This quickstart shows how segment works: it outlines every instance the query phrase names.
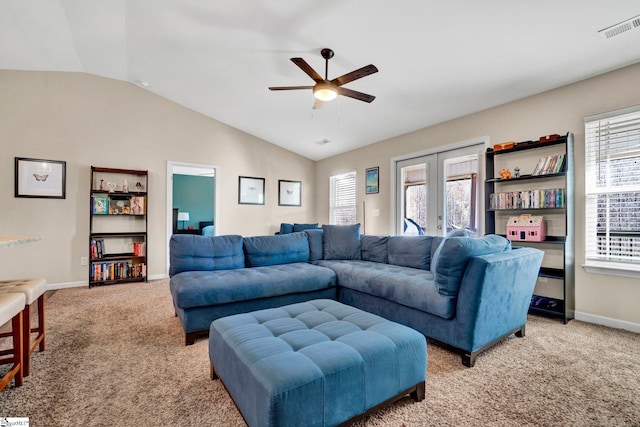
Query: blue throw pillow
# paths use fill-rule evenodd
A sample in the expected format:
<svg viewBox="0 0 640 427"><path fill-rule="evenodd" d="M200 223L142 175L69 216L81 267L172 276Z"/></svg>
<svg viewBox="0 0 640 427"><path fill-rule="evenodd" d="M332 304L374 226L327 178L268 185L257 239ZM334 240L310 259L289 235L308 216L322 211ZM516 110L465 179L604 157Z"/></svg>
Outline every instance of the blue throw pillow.
<svg viewBox="0 0 640 427"><path fill-rule="evenodd" d="M287 223L281 223L279 234L288 234L293 232L293 224Z"/></svg>
<svg viewBox="0 0 640 427"><path fill-rule="evenodd" d="M387 244L390 236L381 236L363 235L361 239L361 252L362 260L367 261L371 261L381 263L388 263Z"/></svg>
<svg viewBox="0 0 640 427"><path fill-rule="evenodd" d="M410 235L408 236L390 236L388 244L388 259L389 264L415 268L427 270L429 266L433 236L428 236Z"/></svg>
<svg viewBox="0 0 640 427"><path fill-rule="evenodd" d="M323 259L328 260L361 260L360 224L353 225L323 225Z"/></svg>
<svg viewBox="0 0 640 427"><path fill-rule="evenodd" d="M293 226L293 232L299 232L304 231L310 229L317 229L318 227L318 223L307 223L309 224L301 223L294 223Z"/></svg>
<svg viewBox="0 0 640 427"><path fill-rule="evenodd" d="M179 234L170 236L170 276L186 271L205 271L239 269L245 267L245 260L243 250L243 237L238 235L206 236Z"/></svg>
<svg viewBox="0 0 640 427"><path fill-rule="evenodd" d="M307 234L309 243L309 261L314 261L321 260L323 256L323 229L319 228L315 229L308 229L303 232Z"/></svg>
<svg viewBox="0 0 640 427"><path fill-rule="evenodd" d="M459 237L448 238L443 241L439 248L440 252L436 262L435 273L435 281L438 286L438 290L440 294L450 296L457 296L460 284L470 258L477 256L507 251L511 247L509 240L501 236L495 235L487 235L481 238Z"/></svg>
<svg viewBox="0 0 640 427"><path fill-rule="evenodd" d="M468 237L467 231L463 229L457 229L450 231L445 237L438 236L434 236L433 244L437 245L436 249L433 253L430 264L430 271L435 274L436 268L437 263L441 252L442 244L447 238L456 237Z"/></svg>

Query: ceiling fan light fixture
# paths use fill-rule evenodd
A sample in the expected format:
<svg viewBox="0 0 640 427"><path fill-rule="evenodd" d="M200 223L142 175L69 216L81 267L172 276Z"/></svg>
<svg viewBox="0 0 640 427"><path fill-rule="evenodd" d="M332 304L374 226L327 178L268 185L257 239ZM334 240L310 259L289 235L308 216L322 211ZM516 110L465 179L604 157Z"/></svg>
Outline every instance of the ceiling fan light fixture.
<svg viewBox="0 0 640 427"><path fill-rule="evenodd" d="M330 101L336 98L338 94L337 90L332 84L325 82L320 82L315 85L313 89L313 93L315 98L321 101Z"/></svg>

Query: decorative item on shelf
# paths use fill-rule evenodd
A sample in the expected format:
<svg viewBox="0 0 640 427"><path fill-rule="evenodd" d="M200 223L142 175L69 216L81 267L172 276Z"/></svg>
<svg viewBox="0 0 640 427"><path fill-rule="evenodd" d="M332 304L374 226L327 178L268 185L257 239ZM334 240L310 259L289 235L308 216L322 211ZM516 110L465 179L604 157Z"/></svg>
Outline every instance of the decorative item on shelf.
<svg viewBox="0 0 640 427"><path fill-rule="evenodd" d="M100 179L100 182L99 191L103 191L104 190L103 185L104 179Z"/></svg>
<svg viewBox="0 0 640 427"><path fill-rule="evenodd" d="M509 169L501 169L499 172L501 179L511 179L511 173Z"/></svg>
<svg viewBox="0 0 640 427"><path fill-rule="evenodd" d="M123 193L128 193L129 189L128 185L128 181L125 179L123 182Z"/></svg>
<svg viewBox="0 0 640 427"><path fill-rule="evenodd" d="M114 215L127 215L131 214L131 200L127 198L125 199L120 198L116 199L111 199L109 205L109 214Z"/></svg>
<svg viewBox="0 0 640 427"><path fill-rule="evenodd" d="M557 134L550 134L552 135L541 136L539 140L541 143L554 141L561 137Z"/></svg>
<svg viewBox="0 0 640 427"><path fill-rule="evenodd" d="M514 176L515 178L519 178L520 176L520 168L516 166L514 169Z"/></svg>
<svg viewBox="0 0 640 427"><path fill-rule="evenodd" d="M140 182L136 182L135 187L137 192L138 191L144 191L144 185Z"/></svg>
<svg viewBox="0 0 640 427"><path fill-rule="evenodd" d="M109 193L114 193L116 188L116 184L111 182L107 182L107 185Z"/></svg>
<svg viewBox="0 0 640 427"><path fill-rule="evenodd" d="M515 146L515 142L513 141L508 141L510 142L505 142L497 144L493 144L495 145L493 147L494 151L498 151L512 148Z"/></svg>
<svg viewBox="0 0 640 427"><path fill-rule="evenodd" d="M509 217L507 224L507 239L514 241L529 241L540 242L546 240L546 228L543 216L533 216L529 214L521 214L523 215Z"/></svg>
<svg viewBox="0 0 640 427"><path fill-rule="evenodd" d="M178 212L178 216L177 220L183 224L180 225L182 225L181 229L185 230L184 226L184 222L190 220L189 213L187 212Z"/></svg>

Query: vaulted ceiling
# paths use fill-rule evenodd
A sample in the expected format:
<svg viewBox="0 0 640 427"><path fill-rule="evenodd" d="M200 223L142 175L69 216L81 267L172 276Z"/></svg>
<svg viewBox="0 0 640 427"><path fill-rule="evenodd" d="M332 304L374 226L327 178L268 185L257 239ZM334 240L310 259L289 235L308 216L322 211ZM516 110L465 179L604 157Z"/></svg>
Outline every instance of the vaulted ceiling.
<svg viewBox="0 0 640 427"><path fill-rule="evenodd" d="M640 15L639 0L537 0L444 1L426 0L387 1L383 0L213 0L1 0L0 5L0 69L82 72L130 82L158 95L309 158L317 160L620 68L640 61L640 27L609 38L602 37L598 31ZM319 51L327 46L336 52L329 64L329 80L371 63L380 71L344 86L377 97L371 104L341 96L318 109L311 109L314 102L311 90L269 92L268 86L313 85L313 81L289 59L302 56L317 72L324 76L324 62Z"/></svg>

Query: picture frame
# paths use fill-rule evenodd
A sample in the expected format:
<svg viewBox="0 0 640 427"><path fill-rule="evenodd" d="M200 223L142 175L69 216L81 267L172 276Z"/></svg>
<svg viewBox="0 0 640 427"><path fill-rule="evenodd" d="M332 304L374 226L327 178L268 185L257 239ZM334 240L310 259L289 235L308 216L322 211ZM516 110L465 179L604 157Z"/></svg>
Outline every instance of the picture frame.
<svg viewBox="0 0 640 427"><path fill-rule="evenodd" d="M263 205L265 204L265 179L253 177L239 176L238 203L240 204Z"/></svg>
<svg viewBox="0 0 640 427"><path fill-rule="evenodd" d="M301 181L279 180L278 183L278 206L301 206Z"/></svg>
<svg viewBox="0 0 640 427"><path fill-rule="evenodd" d="M15 197L38 198L47 198L66 199L66 161L37 159L31 158L15 157Z"/></svg>
<svg viewBox="0 0 640 427"><path fill-rule="evenodd" d="M379 167L374 167L368 168L366 170L365 187L366 185L365 192L367 194L374 194L379 193Z"/></svg>

